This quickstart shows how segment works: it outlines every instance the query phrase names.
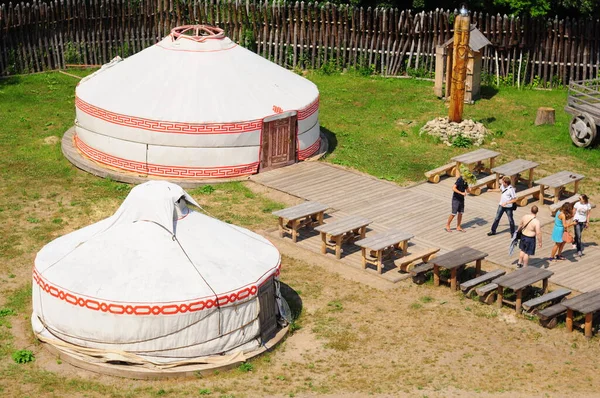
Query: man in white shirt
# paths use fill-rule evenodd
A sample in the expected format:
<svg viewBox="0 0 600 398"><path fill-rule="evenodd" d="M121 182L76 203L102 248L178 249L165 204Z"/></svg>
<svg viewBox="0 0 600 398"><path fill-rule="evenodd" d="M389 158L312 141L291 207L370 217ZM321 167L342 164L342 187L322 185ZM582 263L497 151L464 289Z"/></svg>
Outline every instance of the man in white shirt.
<svg viewBox="0 0 600 398"><path fill-rule="evenodd" d="M514 188L512 187L510 177L505 176L502 178L501 197L496 216L492 225L491 230L487 235L490 236L495 235L498 225L503 214L506 213L509 221L510 230L511 238L515 231L515 225L513 215L513 205L516 201L516 193Z"/></svg>

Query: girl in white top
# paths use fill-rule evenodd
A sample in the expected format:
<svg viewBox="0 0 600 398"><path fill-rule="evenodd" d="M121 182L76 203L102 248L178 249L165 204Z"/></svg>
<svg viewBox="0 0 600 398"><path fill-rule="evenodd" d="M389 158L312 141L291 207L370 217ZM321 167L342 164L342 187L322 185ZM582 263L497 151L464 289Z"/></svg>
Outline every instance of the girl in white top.
<svg viewBox="0 0 600 398"><path fill-rule="evenodd" d="M574 216L573 221L576 223L574 228L575 234L575 243L577 250L577 256L583 256L582 234L583 230L589 226L590 213L591 209L591 205L589 204L587 195L583 194L579 197L579 201L575 203L573 207L574 211Z"/></svg>

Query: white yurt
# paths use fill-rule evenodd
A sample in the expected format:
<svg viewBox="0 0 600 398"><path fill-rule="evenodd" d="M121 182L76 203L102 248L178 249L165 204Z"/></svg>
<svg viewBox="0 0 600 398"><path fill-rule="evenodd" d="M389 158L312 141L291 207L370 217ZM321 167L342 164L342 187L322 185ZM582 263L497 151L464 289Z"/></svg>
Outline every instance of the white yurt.
<svg viewBox="0 0 600 398"><path fill-rule="evenodd" d="M309 157L318 151L321 143L318 115L319 105L319 91L312 82L232 42L221 29L202 25L176 27L169 35L156 44L123 60L117 58L80 82L76 90L76 117L73 144L83 156L110 168L146 176L158 176L174 179L236 177L287 165Z"/></svg>
<svg viewBox="0 0 600 398"><path fill-rule="evenodd" d="M278 277L280 266L280 253L268 240L252 232L189 209L186 203L197 204L180 186L162 181L150 181L134 188L113 216L56 239L41 249L37 255L33 272L33 305L32 324L35 335L56 350L82 361L141 365L155 368L207 363L225 364L244 360L244 356L260 348L277 332L281 314Z"/></svg>

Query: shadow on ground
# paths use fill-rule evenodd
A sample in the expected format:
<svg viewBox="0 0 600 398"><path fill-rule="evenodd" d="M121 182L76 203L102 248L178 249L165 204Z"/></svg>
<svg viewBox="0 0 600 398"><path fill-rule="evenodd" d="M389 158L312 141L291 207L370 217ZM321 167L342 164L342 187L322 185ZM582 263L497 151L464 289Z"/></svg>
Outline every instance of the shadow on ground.
<svg viewBox="0 0 600 398"><path fill-rule="evenodd" d="M328 141L328 154L334 152L337 146L337 141L336 134L331 131L325 127L321 126L320 127L320 131L324 134Z"/></svg>

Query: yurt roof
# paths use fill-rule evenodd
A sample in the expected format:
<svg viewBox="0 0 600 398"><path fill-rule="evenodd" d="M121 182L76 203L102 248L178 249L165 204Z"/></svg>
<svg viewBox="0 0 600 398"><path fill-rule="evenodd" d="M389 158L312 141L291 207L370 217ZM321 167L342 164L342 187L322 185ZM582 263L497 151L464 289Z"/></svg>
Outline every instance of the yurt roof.
<svg viewBox="0 0 600 398"><path fill-rule="evenodd" d="M268 240L248 230L228 224L193 210L178 220L173 220L175 202L183 196L189 203L196 204L178 185L154 181L135 187L116 213L111 217L59 238L45 246L36 256L34 273L44 282L63 291L113 302L166 302L188 300L238 291L251 285L256 286L277 271L280 260L279 252Z"/></svg>
<svg viewBox="0 0 600 398"><path fill-rule="evenodd" d="M303 109L318 98L318 89L312 82L238 45L225 36L221 29L201 26L187 26L174 29L171 34L156 44L119 62L112 62L91 76L81 81L76 90L78 106L90 105L104 111L151 120L197 123L213 123L257 120L281 111Z"/></svg>

